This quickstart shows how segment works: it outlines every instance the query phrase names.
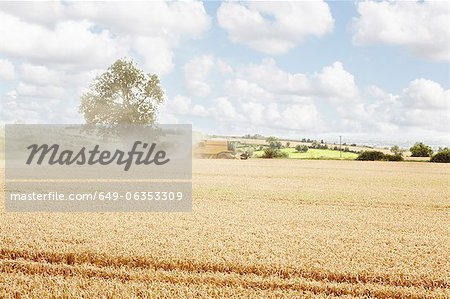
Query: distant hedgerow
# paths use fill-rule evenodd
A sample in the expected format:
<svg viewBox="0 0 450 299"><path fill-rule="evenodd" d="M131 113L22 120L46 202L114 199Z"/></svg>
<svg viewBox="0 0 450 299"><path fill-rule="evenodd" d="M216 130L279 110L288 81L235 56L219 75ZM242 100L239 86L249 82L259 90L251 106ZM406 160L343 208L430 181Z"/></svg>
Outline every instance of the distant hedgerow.
<svg viewBox="0 0 450 299"><path fill-rule="evenodd" d="M402 156L400 155L394 155L384 154L383 152L377 151L364 151L359 154L359 155L356 159L356 160L367 161L380 161L384 160L385 161L402 161L404 160Z"/></svg>
<svg viewBox="0 0 450 299"><path fill-rule="evenodd" d="M270 148L265 148L263 154L261 157L262 158L269 158L267 159L274 158L288 158L289 156L289 154L278 149Z"/></svg>
<svg viewBox="0 0 450 299"><path fill-rule="evenodd" d="M432 156L433 157L429 160L432 162L439 163L450 163L450 150L445 150L440 152L439 152Z"/></svg>

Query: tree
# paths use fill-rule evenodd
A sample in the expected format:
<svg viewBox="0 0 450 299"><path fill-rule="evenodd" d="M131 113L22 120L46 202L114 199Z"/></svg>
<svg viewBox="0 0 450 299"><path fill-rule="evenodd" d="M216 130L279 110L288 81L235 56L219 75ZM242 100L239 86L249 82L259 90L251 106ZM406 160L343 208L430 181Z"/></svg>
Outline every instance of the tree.
<svg viewBox="0 0 450 299"><path fill-rule="evenodd" d="M272 148L266 148L263 153L261 157L262 158L288 158L289 156L290 155L286 152L281 151L280 149Z"/></svg>
<svg viewBox="0 0 450 299"><path fill-rule="evenodd" d="M113 127L118 125L129 124L152 125L156 120L156 114L158 107L163 101L164 95L160 85L160 81L157 75L153 74L145 74L142 70L138 69L133 60L121 59L115 62L108 68L106 72L96 78L90 90L81 96L80 112L84 117L87 125L101 125L107 127Z"/></svg>
<svg viewBox="0 0 450 299"><path fill-rule="evenodd" d="M415 145L410 148L410 151L413 157L428 157L432 155L433 153L432 149L428 146L421 142L416 142Z"/></svg>
<svg viewBox="0 0 450 299"><path fill-rule="evenodd" d="M288 142L290 141L286 142L286 147L289 148L290 146L290 142Z"/></svg>
<svg viewBox="0 0 450 299"><path fill-rule="evenodd" d="M450 163L450 150L447 148L446 148L436 153L438 154L433 155L431 159L430 160L431 162L444 163Z"/></svg>
<svg viewBox="0 0 450 299"><path fill-rule="evenodd" d="M319 148L320 145L318 141L314 140L313 142L312 140L311 148Z"/></svg>
<svg viewBox="0 0 450 299"><path fill-rule="evenodd" d="M396 145L395 145L391 147L390 150L394 155L402 156L404 151L403 149Z"/></svg>
<svg viewBox="0 0 450 299"><path fill-rule="evenodd" d="M297 152L307 152L308 150L308 146L304 145L297 145L295 148Z"/></svg>
<svg viewBox="0 0 450 299"><path fill-rule="evenodd" d="M268 143L270 148L275 149L280 149L282 145L278 138L276 137L271 136L266 139L267 144Z"/></svg>
<svg viewBox="0 0 450 299"><path fill-rule="evenodd" d="M372 161L383 160L385 157L384 153L379 151L362 151L356 159L357 160L368 161Z"/></svg>

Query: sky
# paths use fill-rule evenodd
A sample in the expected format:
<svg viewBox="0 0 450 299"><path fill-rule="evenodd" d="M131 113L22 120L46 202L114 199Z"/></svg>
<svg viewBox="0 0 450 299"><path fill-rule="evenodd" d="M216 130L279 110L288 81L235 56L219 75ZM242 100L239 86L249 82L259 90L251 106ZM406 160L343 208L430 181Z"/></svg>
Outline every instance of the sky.
<svg viewBox="0 0 450 299"><path fill-rule="evenodd" d="M131 57L144 72L158 74L165 93L165 103L160 107L158 118L160 123L191 123L194 130L209 134L228 135L263 134L295 139L306 138L324 138L333 143L342 135L344 141L378 144L410 144L417 140L437 145L450 145L449 123L450 117L450 1L361 2L345 1L333 2L311 1L281 2L36 2L32 3L0 2L0 123L82 123L83 119L78 110L81 95L86 92L96 76L104 72L116 59Z"/></svg>

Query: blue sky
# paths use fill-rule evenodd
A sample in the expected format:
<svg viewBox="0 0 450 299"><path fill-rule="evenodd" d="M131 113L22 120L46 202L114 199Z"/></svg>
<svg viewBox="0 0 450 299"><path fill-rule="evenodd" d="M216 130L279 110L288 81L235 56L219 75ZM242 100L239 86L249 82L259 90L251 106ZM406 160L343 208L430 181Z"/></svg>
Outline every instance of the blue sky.
<svg viewBox="0 0 450 299"><path fill-rule="evenodd" d="M167 101L161 108L159 118L161 122L192 123L195 130L213 134L238 134L256 133L294 138L311 137L335 138L340 135L356 142L407 143L420 139L435 144L450 144L448 128L450 95L449 86L449 2L313 2L262 2L132 3L34 3L34 14L24 9L22 3L0 3L0 94L2 123L78 123L83 121L77 110L80 97L95 77L120 57L132 57L144 71L160 74Z"/></svg>

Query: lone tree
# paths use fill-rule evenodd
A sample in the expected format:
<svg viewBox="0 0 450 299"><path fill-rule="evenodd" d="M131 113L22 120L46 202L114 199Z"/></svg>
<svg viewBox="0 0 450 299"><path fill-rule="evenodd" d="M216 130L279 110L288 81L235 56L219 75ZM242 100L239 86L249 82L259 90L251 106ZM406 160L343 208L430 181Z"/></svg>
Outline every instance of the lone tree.
<svg viewBox="0 0 450 299"><path fill-rule="evenodd" d="M125 59L120 59L115 62L108 68L106 72L96 78L90 90L81 96L81 104L79 110L83 115L87 125L99 125L107 127L113 127L119 125L127 125L131 124L148 125L154 124L158 107L164 100L164 95L160 85L160 81L157 75L153 74L145 74L142 70L138 69L133 60Z"/></svg>
<svg viewBox="0 0 450 299"><path fill-rule="evenodd" d="M307 152L308 150L308 146L304 145L297 145L295 148L297 152Z"/></svg>
<svg viewBox="0 0 450 299"><path fill-rule="evenodd" d="M282 144L277 137L275 137L271 136L266 139L266 141L269 145L270 148L275 149L280 149L282 146Z"/></svg>
<svg viewBox="0 0 450 299"><path fill-rule="evenodd" d="M411 156L416 157L428 157L432 155L433 153L432 149L428 146L421 142L416 142L415 145L410 148Z"/></svg>
<svg viewBox="0 0 450 299"><path fill-rule="evenodd" d="M391 147L390 150L393 154L399 156L403 156L403 154L404 150L397 145L395 145Z"/></svg>

